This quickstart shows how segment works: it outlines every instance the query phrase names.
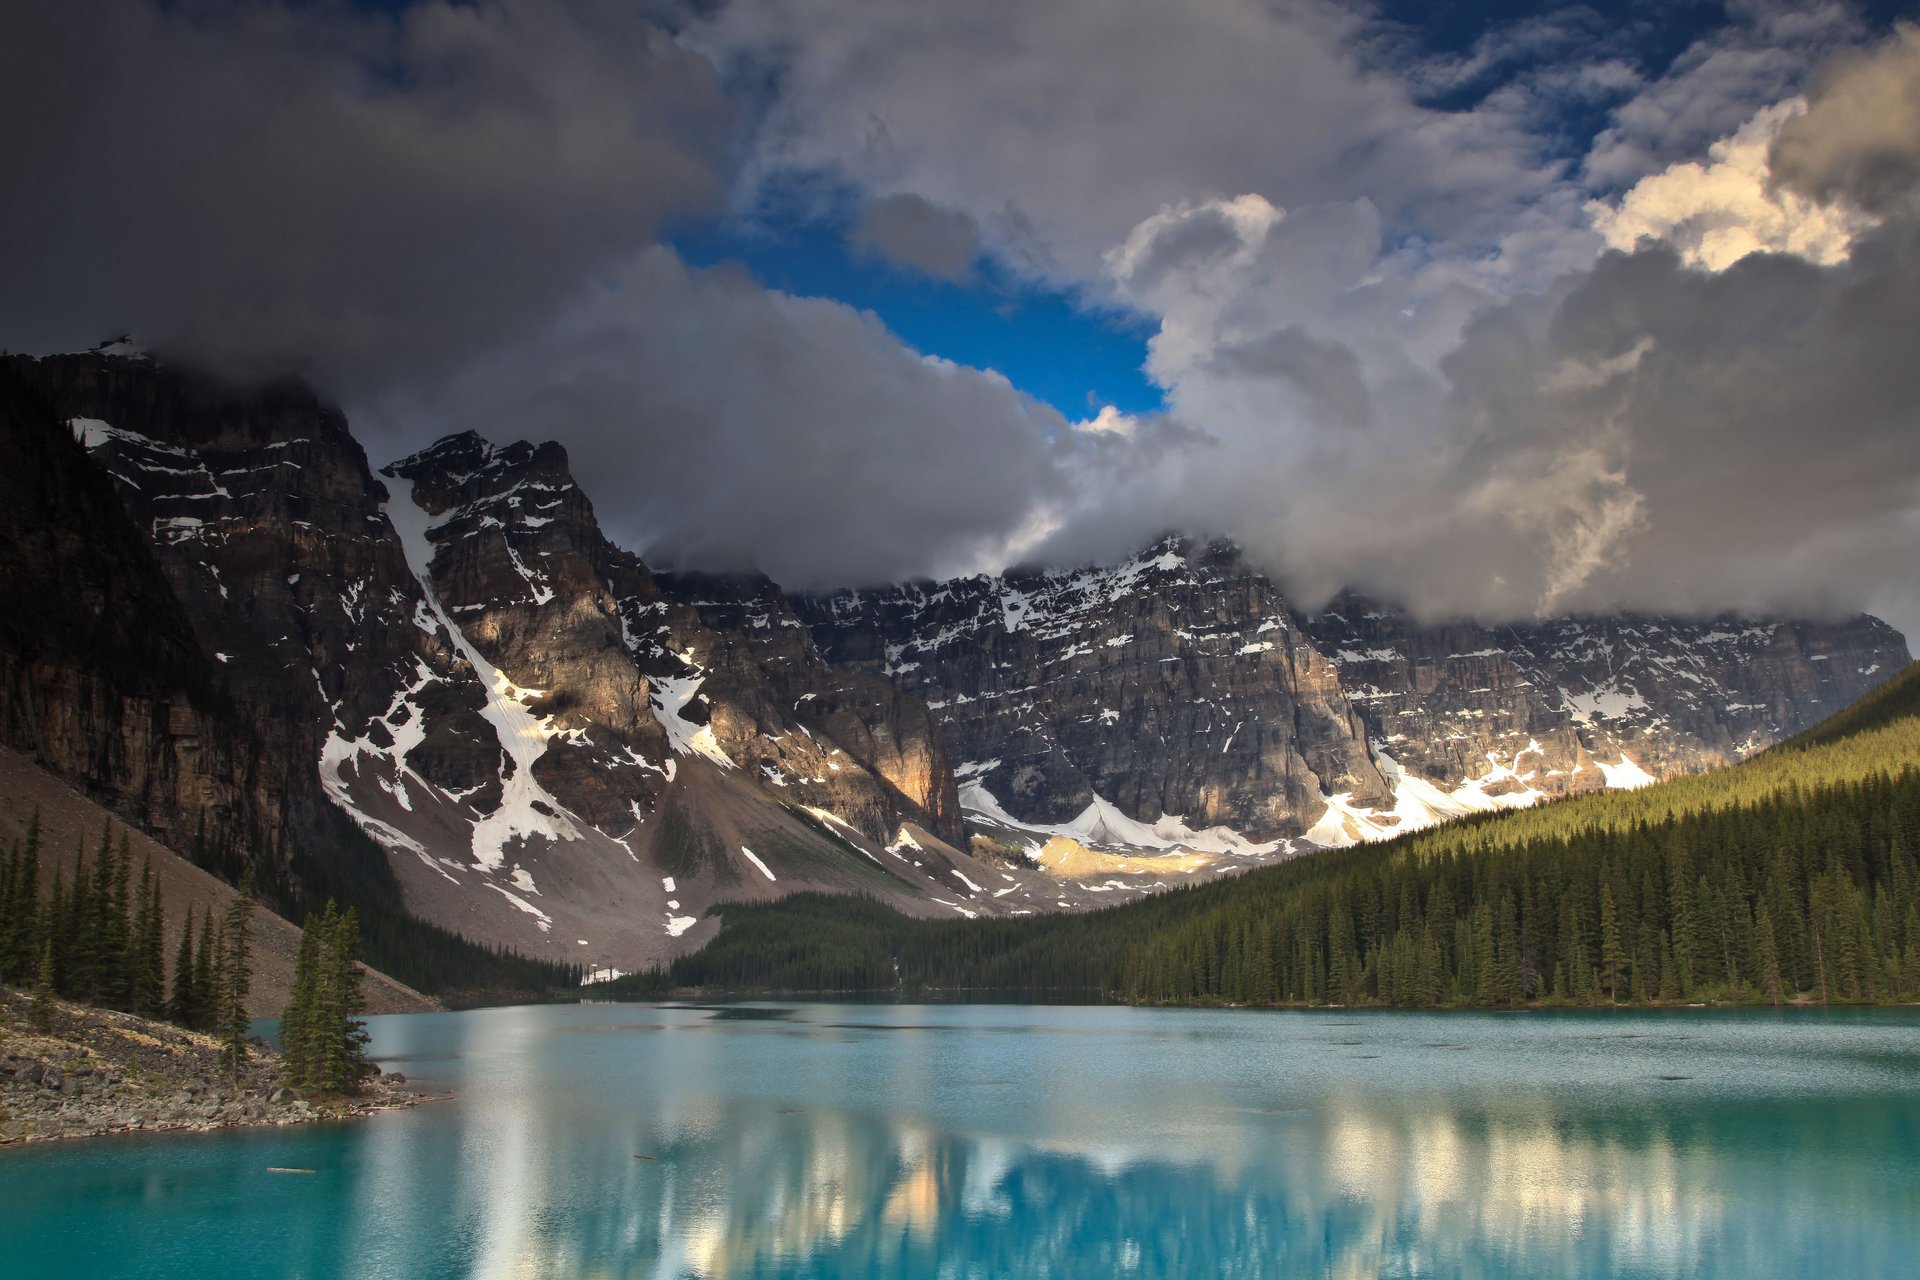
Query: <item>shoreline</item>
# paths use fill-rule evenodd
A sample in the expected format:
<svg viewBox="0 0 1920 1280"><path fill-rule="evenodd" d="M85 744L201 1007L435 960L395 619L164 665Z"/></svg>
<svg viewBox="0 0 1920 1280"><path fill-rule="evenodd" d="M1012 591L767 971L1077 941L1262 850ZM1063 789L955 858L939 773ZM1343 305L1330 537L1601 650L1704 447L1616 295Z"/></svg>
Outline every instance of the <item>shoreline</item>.
<svg viewBox="0 0 1920 1280"><path fill-rule="evenodd" d="M375 1073L357 1097L310 1101L284 1082L278 1054L261 1041L253 1040L235 1092L230 1074L219 1070L219 1045L211 1036L123 1013L55 1000L49 1031L32 1029L27 1017L28 1000L17 992L0 988L0 1150L76 1139L124 1134L210 1131L231 1128L279 1127L330 1120L342 1120L405 1108L452 1095L425 1096L410 1089L402 1073Z"/></svg>

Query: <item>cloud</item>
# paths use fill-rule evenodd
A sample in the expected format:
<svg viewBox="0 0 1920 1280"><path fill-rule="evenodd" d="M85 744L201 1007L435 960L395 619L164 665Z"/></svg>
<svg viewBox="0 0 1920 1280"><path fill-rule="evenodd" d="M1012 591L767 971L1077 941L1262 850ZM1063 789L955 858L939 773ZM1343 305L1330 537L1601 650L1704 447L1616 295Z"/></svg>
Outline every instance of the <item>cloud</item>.
<svg viewBox="0 0 1920 1280"><path fill-rule="evenodd" d="M0 7L0 156L12 197L0 205L0 344L39 350L85 346L119 329L236 369L300 361L399 452L447 430L563 441L612 535L668 563L763 570L802 587L1114 556L1169 527L1236 536L1307 605L1355 583L1434 615L1524 616L1543 609L1887 608L1920 625L1920 432L1920 301L1914 28L1807 75L1861 33L1847 7L1751 4L1661 69L1571 10L1499 32L1453 63L1407 55L1370 11L1321 0L899 4L837 0L733 0L687 13L600 0L427 0L391 17L344 4L27 2ZM1151 321L1146 372L1164 390L1165 411L1069 421L993 374L919 354L857 309L765 290L738 270L694 271L653 239L672 220L725 206L746 213L794 189L857 201L853 248L931 277L965 282L981 260ZM1582 166L1568 163L1554 103L1619 101Z"/></svg>
<svg viewBox="0 0 1920 1280"><path fill-rule="evenodd" d="M1257 196L1171 205L1142 220L1106 258L1116 292L1161 319L1148 362L1176 417L1207 434L1215 448L1189 451L1163 487L1128 494L1129 509L1235 535L1307 604L1355 583L1436 616L1524 617L1542 611L1636 607L1698 614L1727 608L1841 611L1871 603L1910 629L1920 622L1909 566L1920 553L1920 434L1911 429L1920 380L1909 354L1920 340L1920 223L1908 205L1883 218L1780 187L1768 167L1769 144L1784 122L1806 122L1841 155L1858 112L1807 113L1792 99L1769 108L1706 151L1637 183L1615 206L1588 205L1616 249L1534 291L1449 259L1396 255L1377 211L1361 201L1282 209ZM1830 72L1823 102L1870 98ZM1845 62L1859 76L1884 76L1886 55ZM1085 530L1056 532L1053 547L1085 549Z"/></svg>
<svg viewBox="0 0 1920 1280"><path fill-rule="evenodd" d="M1791 97L1814 66L1861 37L1860 23L1849 6L1838 3L1759 3L1729 4L1730 21L1695 39L1665 70L1612 112L1609 125L1594 139L1582 167L1588 186L1603 193L1630 186L1647 175L1697 155L1715 140L1727 137L1763 108Z"/></svg>
<svg viewBox="0 0 1920 1280"><path fill-rule="evenodd" d="M451 380L359 405L356 418L391 429L410 444L453 430L474 429L495 440L554 438L562 441L610 536L662 564L767 572L787 586L862 584L999 567L1024 552L1027 542L1084 501L1083 486L1167 444L1149 430L1140 438L1094 440L996 375L920 354L905 346L872 316L836 302L769 292L735 269L690 270L669 249L644 250L570 298L550 325L488 352Z"/></svg>
<svg viewBox="0 0 1920 1280"><path fill-rule="evenodd" d="M1684 161L1642 179L1613 206L1597 201L1589 205L1596 227L1611 248L1630 249L1644 237L1674 244L1689 264L1717 271L1754 252L1786 252L1827 266L1846 259L1853 239L1878 220L1842 199L1823 203L1775 182L1769 159L1778 147L1777 138L1805 109L1804 101L1794 98L1761 111L1730 137L1711 144L1706 162Z"/></svg>
<svg viewBox="0 0 1920 1280"><path fill-rule="evenodd" d="M938 207L913 194L898 194L869 201L862 209L849 239L856 251L876 254L894 265L947 281L960 282L971 279L974 263L981 250L978 228L967 214Z"/></svg>
<svg viewBox="0 0 1920 1280"><path fill-rule="evenodd" d="M1920 26L1902 24L1882 45L1837 59L1825 69L1810 91L1811 106L1803 116L1783 124L1769 156L1772 175L1782 189L1824 202L1845 201L1875 214L1908 207L1920 185Z"/></svg>
<svg viewBox="0 0 1920 1280"><path fill-rule="evenodd" d="M1750 255L1719 274L1694 269L1668 247L1609 255L1550 308L1520 307L1479 320L1447 364L1459 419L1477 434L1480 506L1493 510L1513 495L1543 495L1561 523L1541 525L1536 514L1517 507L1513 527L1545 538L1537 571L1518 580L1558 606L1609 607L1622 603L1669 610L1857 607L1887 583L1910 580L1901 566L1920 552L1914 521L1920 506L1920 437L1910 426L1920 372L1894 353L1920 341L1920 233L1908 224L1867 233L1847 261L1824 268L1790 256ZM1555 373L1577 367L1599 376L1572 379Z"/></svg>
<svg viewBox="0 0 1920 1280"><path fill-rule="evenodd" d="M734 0L688 30L688 42L711 53L734 79L778 86L751 133L743 202L789 174L826 172L876 194L908 193L972 217L990 251L1057 284L1098 289L1103 255L1158 209L1252 192L1279 206L1369 198L1397 231L1443 240L1497 237L1514 208L1554 186L1537 139L1502 111L1446 113L1419 107L1408 84L1372 62L1367 14L1329 0L1196 0L1181 4L1115 4L1105 0L979 0L968 4L912 5L834 0Z"/></svg>
<svg viewBox="0 0 1920 1280"><path fill-rule="evenodd" d="M10 194L0 205L0 343L19 350L75 349L128 329L152 344L238 369L304 367L338 389L382 381L465 355L551 305L601 263L647 243L661 221L712 205L733 117L711 64L680 47L631 7L609 1L429 0L384 17L333 4L287 6L219 0L168 7L136 0L17 0L0 7L0 163Z"/></svg>

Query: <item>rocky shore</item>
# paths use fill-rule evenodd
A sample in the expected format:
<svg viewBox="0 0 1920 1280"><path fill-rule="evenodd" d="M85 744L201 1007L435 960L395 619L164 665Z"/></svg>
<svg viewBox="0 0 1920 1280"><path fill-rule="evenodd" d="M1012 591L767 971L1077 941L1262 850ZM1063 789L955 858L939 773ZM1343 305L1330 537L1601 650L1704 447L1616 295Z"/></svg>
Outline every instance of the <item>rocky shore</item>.
<svg viewBox="0 0 1920 1280"><path fill-rule="evenodd" d="M126 1014L55 1001L48 1032L32 1028L25 994L0 987L0 1146L117 1133L294 1124L411 1106L421 1099L398 1073L375 1075L355 1098L308 1100L284 1082L276 1053L257 1040L235 1091L231 1077L219 1068L218 1045L212 1037Z"/></svg>

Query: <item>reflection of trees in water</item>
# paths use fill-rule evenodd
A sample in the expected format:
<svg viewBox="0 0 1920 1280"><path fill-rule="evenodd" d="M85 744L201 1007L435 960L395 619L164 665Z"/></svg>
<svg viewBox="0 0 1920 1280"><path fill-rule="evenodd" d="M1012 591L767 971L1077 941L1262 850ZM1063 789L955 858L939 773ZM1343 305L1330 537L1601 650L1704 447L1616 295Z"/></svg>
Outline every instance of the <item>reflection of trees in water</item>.
<svg viewBox="0 0 1920 1280"><path fill-rule="evenodd" d="M690 1115L670 1129L638 1124L630 1135L570 1135L575 1158L541 1164L561 1185L539 1189L509 1178L527 1220L517 1264L492 1250L474 1274L761 1276L1482 1275L1688 1274L1757 1277L1800 1274L1806 1261L1850 1259L1836 1274L1887 1273L1902 1242L1863 1223L1861 1204L1887 1205L1873 1220L1899 1221L1864 1152L1896 1143L1902 1109L1866 1107L1837 1121L1834 1107L1743 1107L1740 1116L1626 1107L1580 1115L1510 1100L1496 1110L1374 1105L1352 1096L1314 1112L1249 1117L1246 1147L1224 1160L1180 1163L1146 1152L1136 1158L950 1137L867 1114L749 1110ZM619 1146L659 1156L643 1162Z"/></svg>
<svg viewBox="0 0 1920 1280"><path fill-rule="evenodd" d="M832 1276L969 1274L1293 1276L1300 1274L1708 1274L1793 1277L1851 1256L1844 1274L1889 1274L1904 1256L1888 1227L1902 1219L1894 1204L1879 1230L1859 1220L1859 1208L1894 1194L1859 1147L1885 1148L1898 1107L1870 1107L1837 1125L1833 1107L1741 1107L1741 1116L1606 1111L1572 1118L1547 1106L1465 1114L1442 1107L1383 1111L1351 1099L1322 1114L1273 1124L1265 1151L1231 1175L1211 1166L1115 1159L929 1136L862 1116L782 1117L773 1161L738 1161L750 1151L709 1151L729 1193L669 1227L704 1245L684 1258L690 1274Z"/></svg>

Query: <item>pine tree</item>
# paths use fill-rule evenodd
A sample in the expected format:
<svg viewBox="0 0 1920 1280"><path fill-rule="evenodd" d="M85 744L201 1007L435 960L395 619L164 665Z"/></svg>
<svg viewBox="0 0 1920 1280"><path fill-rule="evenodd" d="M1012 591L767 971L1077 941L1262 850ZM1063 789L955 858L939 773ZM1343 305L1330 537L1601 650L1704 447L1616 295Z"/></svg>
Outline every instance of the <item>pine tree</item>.
<svg viewBox="0 0 1920 1280"><path fill-rule="evenodd" d="M1497 948L1494 966L1494 998L1501 1004L1512 1006L1522 997L1519 948L1515 901L1512 892L1507 892L1501 897L1497 911Z"/></svg>
<svg viewBox="0 0 1920 1280"><path fill-rule="evenodd" d="M130 975L129 955L133 944L130 909L130 871L131 853L128 832L123 828L110 866L110 878L101 910L101 925L103 932L102 961L98 1002L110 1008L125 1009L130 1005L128 982Z"/></svg>
<svg viewBox="0 0 1920 1280"><path fill-rule="evenodd" d="M171 993L166 1010L167 1019L183 1027L193 1027L195 1008L195 965L194 920L189 909L175 955Z"/></svg>
<svg viewBox="0 0 1920 1280"><path fill-rule="evenodd" d="M164 942L165 926L164 908L157 877L151 877L151 891L141 918L138 936L142 982L138 995L140 1007L136 1011L146 1016L159 1016L164 1008L165 998Z"/></svg>
<svg viewBox="0 0 1920 1280"><path fill-rule="evenodd" d="M1756 961L1760 971L1759 976L1762 991L1775 1006L1781 1004L1783 981L1780 969L1774 930L1769 918L1763 912L1759 919L1755 949Z"/></svg>
<svg viewBox="0 0 1920 1280"><path fill-rule="evenodd" d="M214 1025L216 992L218 988L219 951L211 908L209 904L203 909L202 926L195 956L192 977L192 1006L189 1026L196 1030L211 1031Z"/></svg>
<svg viewBox="0 0 1920 1280"><path fill-rule="evenodd" d="M24 840L11 864L5 907L6 927L0 931L0 980L24 986L36 973L42 949L38 887L41 828L39 812L36 808L30 820Z"/></svg>
<svg viewBox="0 0 1920 1280"><path fill-rule="evenodd" d="M238 1095L240 1069L248 1055L247 1035L251 1025L246 1003L251 983L251 900L244 892L235 896L225 913L220 934L219 977L216 986L216 1008L215 1031L221 1042L221 1063L231 1074L233 1092Z"/></svg>
<svg viewBox="0 0 1920 1280"><path fill-rule="evenodd" d="M1617 909L1611 886L1603 883L1601 891L1601 977L1611 1003L1618 1004L1620 981L1626 958L1623 949Z"/></svg>
<svg viewBox="0 0 1920 1280"><path fill-rule="evenodd" d="M70 943L71 935L63 931L67 915L64 884L64 871L57 867L47 905L43 908L38 936L42 941L43 950L51 951L54 973L54 985L57 991L60 981L60 975L66 960L66 944ZM36 973L40 965L36 959Z"/></svg>
<svg viewBox="0 0 1920 1280"><path fill-rule="evenodd" d="M336 921L333 954L335 999L334 1004L339 1048L334 1057L339 1089L351 1091L356 1088L367 1067L366 1047L371 1039L361 1018L365 1011L360 935L357 909L351 907Z"/></svg>
<svg viewBox="0 0 1920 1280"><path fill-rule="evenodd" d="M43 1032L51 1029L55 973L52 942L48 942L43 949L36 982L32 992L29 1014L32 1025Z"/></svg>

